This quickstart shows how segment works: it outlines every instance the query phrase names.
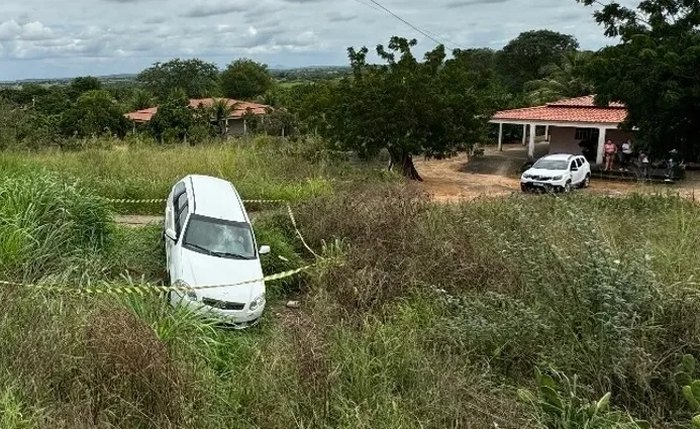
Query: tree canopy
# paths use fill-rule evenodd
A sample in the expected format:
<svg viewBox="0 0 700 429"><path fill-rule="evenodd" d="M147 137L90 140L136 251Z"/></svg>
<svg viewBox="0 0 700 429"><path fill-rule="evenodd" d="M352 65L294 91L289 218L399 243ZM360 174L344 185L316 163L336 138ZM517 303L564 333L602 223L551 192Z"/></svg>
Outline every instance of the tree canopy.
<svg viewBox="0 0 700 429"><path fill-rule="evenodd" d="M105 134L122 136L126 134L129 126L128 121L123 115L123 113L109 92L102 90L91 90L82 94L71 108L67 110L63 116L61 123L61 127L64 134L69 135L88 136Z"/></svg>
<svg viewBox="0 0 700 429"><path fill-rule="evenodd" d="M636 10L624 7L617 3L609 4L595 14L596 20L603 25L607 36L620 36L620 44L602 49L587 69L595 84L599 102L618 101L628 105L629 115L625 128L638 127L640 140L655 154L662 155L674 148L682 151L686 157L697 158L700 152L700 4L697 0L646 0L641 2ZM594 0L578 0L589 6Z"/></svg>
<svg viewBox="0 0 700 429"><path fill-rule="evenodd" d="M449 156L477 141L484 129L484 101L487 97L474 73L457 66L457 62L446 62L446 53L442 45L426 53L423 62L418 61L411 52L417 41L393 36L386 48L380 44L376 49L377 53L387 64L371 66L366 60L368 49L347 49L354 77L344 79L325 93L319 107L323 109L325 125L320 131L342 147L354 150L363 155L373 155L384 149L388 150L393 165L399 168L406 177L421 180L413 165L413 156L420 155L435 157Z"/></svg>
<svg viewBox="0 0 700 429"><path fill-rule="evenodd" d="M157 63L139 74L138 80L144 84L145 88L153 94L160 100L168 99L174 89L181 89L190 98L201 98L216 95L218 87L218 69L215 64L196 59L185 60L174 59L165 63Z"/></svg>
<svg viewBox="0 0 700 429"><path fill-rule="evenodd" d="M273 80L267 69L266 65L255 62L249 59L240 59L231 63L222 73L220 78L222 91L225 97L237 99L250 99L263 94L271 88L273 84Z"/></svg>
<svg viewBox="0 0 700 429"><path fill-rule="evenodd" d="M189 101L186 94L182 91L174 91L159 107L156 113L149 123L149 127L155 138L161 141L172 140L185 140L190 129L195 124L193 110L189 106Z"/></svg>
<svg viewBox="0 0 700 429"><path fill-rule="evenodd" d="M513 91L520 91L526 82L542 78L545 72L543 68L553 64L558 64L564 54L578 49L578 41L572 36L548 30L537 30L524 32L504 46L497 56L497 66L507 86Z"/></svg>

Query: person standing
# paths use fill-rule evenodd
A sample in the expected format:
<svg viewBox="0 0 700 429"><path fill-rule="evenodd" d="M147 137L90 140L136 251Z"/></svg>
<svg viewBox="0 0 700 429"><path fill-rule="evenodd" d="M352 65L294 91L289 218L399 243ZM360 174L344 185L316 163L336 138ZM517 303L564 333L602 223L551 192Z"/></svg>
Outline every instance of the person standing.
<svg viewBox="0 0 700 429"><path fill-rule="evenodd" d="M630 139L627 139L622 145L621 149L622 151L622 167L624 171L628 171L628 165L632 158L633 152L632 147L632 143Z"/></svg>
<svg viewBox="0 0 700 429"><path fill-rule="evenodd" d="M605 158L604 167L604 171L611 171L613 167L614 158L617 151L617 147L610 138L608 139L604 146L604 152Z"/></svg>

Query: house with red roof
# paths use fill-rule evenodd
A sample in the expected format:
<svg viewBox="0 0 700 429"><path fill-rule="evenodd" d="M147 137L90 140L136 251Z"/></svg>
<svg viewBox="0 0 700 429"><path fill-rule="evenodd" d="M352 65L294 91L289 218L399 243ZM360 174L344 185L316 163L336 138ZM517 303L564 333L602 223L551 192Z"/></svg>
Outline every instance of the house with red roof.
<svg viewBox="0 0 700 429"><path fill-rule="evenodd" d="M503 131L503 124L523 125L523 143L528 142L528 156L533 159L534 153L536 132L539 127L545 129L545 135L549 143L549 153L566 153L579 154L584 153L584 149L588 148L591 161L601 165L603 161L603 147L606 140L610 139L617 143L630 139L634 140L634 132L620 130L620 125L627 119L628 111L623 104L613 102L606 106L599 106L594 104L594 95L562 100L540 106L499 111L494 114L490 122L499 125L499 136L498 141L499 151L502 147Z"/></svg>
<svg viewBox="0 0 700 429"><path fill-rule="evenodd" d="M243 135L247 134L247 125L246 115L264 115L271 111L272 107L267 105L250 102L236 100L234 99L207 98L203 99L189 99L189 107L193 109L202 108L210 108L217 102L224 99L230 110L230 114L226 119L226 127L228 135ZM124 116L133 121L135 125L149 122L157 112L158 106L148 108L124 114Z"/></svg>

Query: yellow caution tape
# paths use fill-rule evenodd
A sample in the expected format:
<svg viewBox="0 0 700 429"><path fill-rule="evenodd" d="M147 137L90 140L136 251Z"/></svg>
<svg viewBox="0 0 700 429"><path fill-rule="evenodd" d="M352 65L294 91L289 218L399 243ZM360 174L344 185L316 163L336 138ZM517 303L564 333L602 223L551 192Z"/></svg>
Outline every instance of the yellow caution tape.
<svg viewBox="0 0 700 429"><path fill-rule="evenodd" d="M152 204L163 203L167 201L166 199L107 199L108 202L115 204ZM253 199L251 200L243 200L244 203L269 204L282 203L288 202L286 200L276 199Z"/></svg>
<svg viewBox="0 0 700 429"><path fill-rule="evenodd" d="M189 286L184 284L176 286L144 285L112 286L91 286L80 288L59 285L39 284L30 284L7 281L0 280L0 285L5 285L23 287L27 287L52 292L64 292L93 295L143 295L156 292L164 293L173 291L178 292L186 292L194 290L203 290L227 287L234 287L261 282L270 282L280 280L294 276L313 267L315 265L308 265L303 267L266 276L262 278L245 281L231 284L199 286Z"/></svg>
<svg viewBox="0 0 700 429"><path fill-rule="evenodd" d="M286 203L287 211L295 231L295 233L307 250L316 257L319 258L319 255L308 245L299 229L290 204L287 200L275 199L256 199L252 200L243 200L244 203L249 204L277 204ZM165 199L108 199L108 201L112 203L131 204L135 204L162 203L166 201Z"/></svg>
<svg viewBox="0 0 700 429"><path fill-rule="evenodd" d="M108 202L116 204L151 204L162 203L166 201L166 199L107 199Z"/></svg>

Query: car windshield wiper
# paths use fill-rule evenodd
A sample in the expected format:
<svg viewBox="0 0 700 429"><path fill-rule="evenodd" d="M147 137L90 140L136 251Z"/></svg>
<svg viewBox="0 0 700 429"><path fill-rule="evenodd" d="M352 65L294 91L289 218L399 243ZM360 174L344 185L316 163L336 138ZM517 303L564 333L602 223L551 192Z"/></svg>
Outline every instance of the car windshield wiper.
<svg viewBox="0 0 700 429"><path fill-rule="evenodd" d="M192 247L205 253L209 255L218 256L217 252L214 252L208 249L193 243L190 243L186 242L185 245L188 246Z"/></svg>
<svg viewBox="0 0 700 429"><path fill-rule="evenodd" d="M212 251L212 254L222 257L228 257L238 259L250 259L247 257L239 254L227 252L218 252Z"/></svg>

